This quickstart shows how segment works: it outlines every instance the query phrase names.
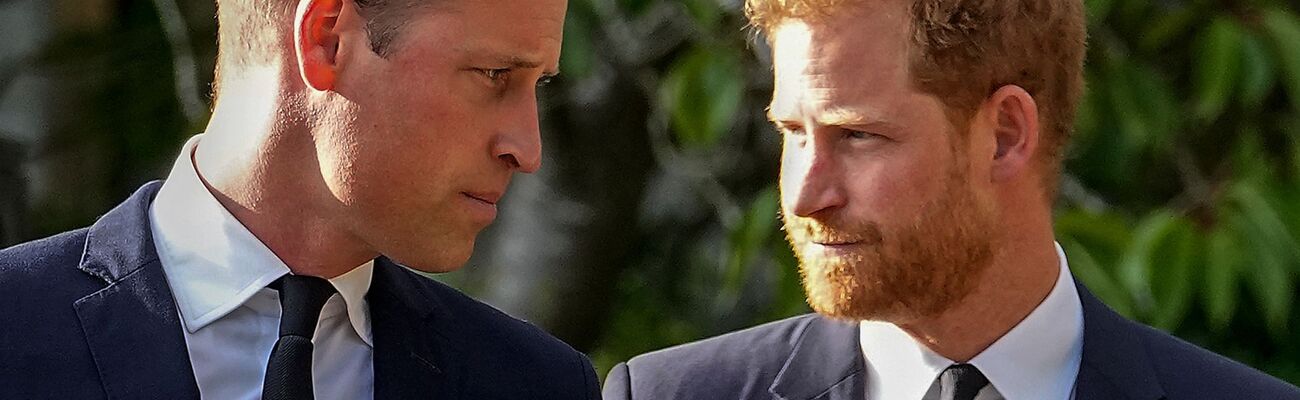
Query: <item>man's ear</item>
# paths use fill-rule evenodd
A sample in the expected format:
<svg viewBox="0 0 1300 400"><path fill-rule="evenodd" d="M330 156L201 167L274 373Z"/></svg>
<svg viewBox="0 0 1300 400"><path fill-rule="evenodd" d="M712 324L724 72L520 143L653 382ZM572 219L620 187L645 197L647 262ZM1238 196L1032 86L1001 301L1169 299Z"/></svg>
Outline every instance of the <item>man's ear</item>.
<svg viewBox="0 0 1300 400"><path fill-rule="evenodd" d="M996 142L991 167L991 179L996 182L1009 180L1027 172L1037 151L1040 140L1040 130L1037 104L1032 96L1020 86L1007 85L998 89L986 102L983 106L986 112L982 114L989 119Z"/></svg>
<svg viewBox="0 0 1300 400"><path fill-rule="evenodd" d="M339 49L341 41L341 34L338 23L344 7L345 0L301 0L295 14L294 39L299 72L306 86L318 91L325 91L334 89L339 69Z"/></svg>

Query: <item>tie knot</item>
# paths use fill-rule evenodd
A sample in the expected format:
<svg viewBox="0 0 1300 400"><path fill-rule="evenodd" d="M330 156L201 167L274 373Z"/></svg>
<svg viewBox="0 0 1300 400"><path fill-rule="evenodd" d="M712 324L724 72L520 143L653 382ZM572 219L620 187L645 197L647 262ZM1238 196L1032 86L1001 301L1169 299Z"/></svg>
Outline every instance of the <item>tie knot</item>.
<svg viewBox="0 0 1300 400"><path fill-rule="evenodd" d="M310 340L313 336L322 307L329 297L335 293L335 289L327 280L317 277L298 275L285 275L271 284L272 288L279 290L281 309L280 336L294 335L303 337Z"/></svg>
<svg viewBox="0 0 1300 400"><path fill-rule="evenodd" d="M941 399L964 400L973 400L980 390L989 383L987 379L978 368L970 364L954 364L943 371L940 377Z"/></svg>

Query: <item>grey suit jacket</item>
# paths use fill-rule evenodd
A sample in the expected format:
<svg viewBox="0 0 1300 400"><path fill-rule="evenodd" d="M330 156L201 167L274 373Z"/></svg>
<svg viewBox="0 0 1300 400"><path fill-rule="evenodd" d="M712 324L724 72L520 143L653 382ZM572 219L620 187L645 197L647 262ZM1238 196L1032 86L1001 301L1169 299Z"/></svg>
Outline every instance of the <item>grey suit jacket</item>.
<svg viewBox="0 0 1300 400"><path fill-rule="evenodd" d="M836 322L814 314L809 314L639 356L613 367L606 380L603 397L607 400L634 400L702 399L863 400L865 396L865 364L858 343L858 325ZM1212 353L1164 333L1121 317L1079 285L1084 317L1084 343L1081 369L1076 381L1076 400L1128 399L1133 400L1173 399L1300 399L1300 389L1244 365Z"/></svg>

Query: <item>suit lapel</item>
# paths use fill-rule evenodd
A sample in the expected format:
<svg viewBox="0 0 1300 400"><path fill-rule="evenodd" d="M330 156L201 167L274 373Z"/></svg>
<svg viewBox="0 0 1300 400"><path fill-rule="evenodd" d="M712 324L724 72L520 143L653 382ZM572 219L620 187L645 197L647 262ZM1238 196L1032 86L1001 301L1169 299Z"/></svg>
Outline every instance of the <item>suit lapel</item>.
<svg viewBox="0 0 1300 400"><path fill-rule="evenodd" d="M158 181L144 186L123 203L100 219L89 228L80 269L105 281L106 287L73 303L108 398L195 398L199 396L172 293L168 286L154 247L148 216L148 208L160 185Z"/></svg>
<svg viewBox="0 0 1300 400"><path fill-rule="evenodd" d="M461 397L462 388L455 383L462 382L462 364L452 361L464 359L455 353L456 346L451 345L447 335L434 329L452 329L455 325L436 298L415 280L422 279L387 258L381 257L375 263L375 278L367 298L371 309L374 338L374 354L375 398L380 400L418 398L456 399Z"/></svg>
<svg viewBox="0 0 1300 400"><path fill-rule="evenodd" d="M1084 315L1084 344L1081 368L1076 383L1076 400L1106 400L1115 399L1148 400L1165 398L1140 337L1134 334L1134 323L1123 318L1103 304L1079 283L1078 288ZM782 400L859 400L865 395L865 369L857 339L857 325L839 323L818 316L813 318L770 389L773 394Z"/></svg>
<svg viewBox="0 0 1300 400"><path fill-rule="evenodd" d="M865 394L865 364L858 343L858 325L839 322L815 315L809 320L792 353L769 389L772 394L783 400L861 400Z"/></svg>
<svg viewBox="0 0 1300 400"><path fill-rule="evenodd" d="M1160 386L1145 346L1137 334L1135 323L1125 319L1098 300L1081 284L1077 284L1079 294L1083 309L1084 325L1082 364L1076 383L1076 400L1124 399L1137 400L1147 400L1164 398L1163 390Z"/></svg>
<svg viewBox="0 0 1300 400"><path fill-rule="evenodd" d="M1075 400L1129 399L1123 389L1115 385L1110 378L1105 375L1102 371L1088 364L1085 364L1080 367L1079 375L1076 381L1075 396Z"/></svg>

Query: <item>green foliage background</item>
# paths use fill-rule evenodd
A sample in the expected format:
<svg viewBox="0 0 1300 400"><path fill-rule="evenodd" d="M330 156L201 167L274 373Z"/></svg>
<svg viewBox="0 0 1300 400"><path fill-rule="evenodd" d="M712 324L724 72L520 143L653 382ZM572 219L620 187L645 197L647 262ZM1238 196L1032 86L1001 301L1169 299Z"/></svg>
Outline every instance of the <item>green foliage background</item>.
<svg viewBox="0 0 1300 400"><path fill-rule="evenodd" d="M745 29L740 0L570 0L560 76L542 98L547 160L542 174L517 181L500 217L466 271L438 277L535 322L592 356L600 373L636 354L806 312L795 263L779 229L776 175L780 141L763 114L771 93L770 58L764 42ZM1088 84L1057 207L1057 234L1077 278L1118 311L1295 383L1300 383L1296 282L1300 274L1300 5L1282 0L1088 0L1090 39L1086 76ZM27 214L0 213L0 239L14 237L13 220L21 221L19 238L33 238L88 224L146 180L163 177L184 138L203 129L205 118L191 106L203 94L186 91L185 76L210 83L215 50L212 2L98 0L57 7L102 10L96 23L60 22L54 39L24 61L0 65L0 96L16 73L51 77L59 90L48 137L33 147L0 153L53 178L23 206ZM522 241L552 252L518 258L506 244ZM160 11L170 4L183 12L182 31ZM0 195L0 211L15 208ZM511 209L542 210L535 213L509 213Z"/></svg>

